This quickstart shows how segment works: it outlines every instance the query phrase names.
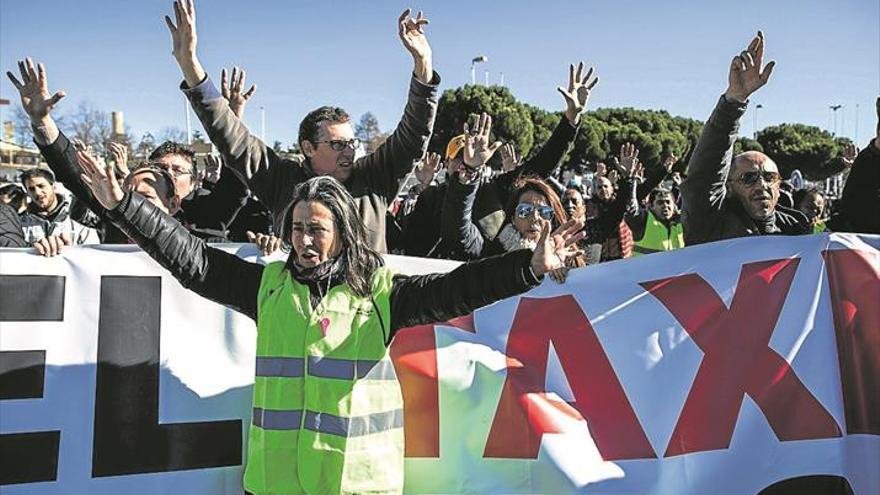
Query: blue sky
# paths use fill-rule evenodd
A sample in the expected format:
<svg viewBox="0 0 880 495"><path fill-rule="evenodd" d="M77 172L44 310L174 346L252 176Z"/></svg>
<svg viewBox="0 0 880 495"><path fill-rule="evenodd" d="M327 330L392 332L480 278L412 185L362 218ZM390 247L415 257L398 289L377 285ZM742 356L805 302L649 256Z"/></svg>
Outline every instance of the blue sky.
<svg viewBox="0 0 880 495"><path fill-rule="evenodd" d="M673 114L705 120L724 87L730 58L744 48L757 29L765 30L768 57L778 61L772 80L752 100L763 105L758 127L784 122L799 122L831 129L830 104L845 105L838 113L838 134L855 137L857 103L859 144L863 146L875 131L874 99L880 92L880 7L878 0L794 1L739 0L735 2L683 1L448 1L438 2L238 0L197 0L200 57L210 74L218 80L220 67L239 64L260 87L244 119L258 133L260 105L266 108L267 141L293 142L300 119L311 109L328 103L345 107L355 118L370 110L385 131L397 124L404 102L412 62L396 36L396 16L405 8L423 9L431 21L427 30L444 90L469 82L471 57L488 55L477 80L488 70L493 84L503 71L505 83L519 99L553 111L564 107L555 87L566 82L568 62L582 59L596 66L602 80L591 101L590 108L627 106L668 110ZM0 5L0 62L3 72L15 69L15 60L28 54L47 65L51 91L63 89L69 94L58 109L71 111L81 99L89 100L105 111L120 110L137 135L169 126L185 128L184 101L177 87L182 78L172 57L170 37L161 17L172 12L170 0L1 0ZM0 84L0 97L18 101L17 94L4 75ZM752 109L742 125L745 133L753 132ZM9 120L10 107L2 107L2 120Z"/></svg>

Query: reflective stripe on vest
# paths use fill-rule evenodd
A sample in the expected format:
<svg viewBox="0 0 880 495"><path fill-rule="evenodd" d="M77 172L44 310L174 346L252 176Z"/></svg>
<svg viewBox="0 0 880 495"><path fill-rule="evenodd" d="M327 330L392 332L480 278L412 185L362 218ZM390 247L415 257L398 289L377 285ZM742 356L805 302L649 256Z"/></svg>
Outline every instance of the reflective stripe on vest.
<svg viewBox="0 0 880 495"><path fill-rule="evenodd" d="M336 358L308 356L308 375L317 377L353 380L352 379L363 379L388 380L396 379L396 374L392 363L387 360L352 360Z"/></svg>
<svg viewBox="0 0 880 495"><path fill-rule="evenodd" d="M303 422L303 410L284 411L267 409L254 407L253 412L253 425L266 430L297 430L303 428L317 432L330 434L342 437L356 437L372 434L403 427L403 410L401 409L350 418L342 417L331 414L312 411L305 411L305 418Z"/></svg>
<svg viewBox="0 0 880 495"><path fill-rule="evenodd" d="M670 228L668 228L654 216L652 212L648 209L644 234L641 240L634 243L634 255L641 255L667 251L684 247L683 229L681 223L672 223Z"/></svg>
<svg viewBox="0 0 880 495"><path fill-rule="evenodd" d="M302 421L302 410L283 411L258 408L254 407L252 421L255 426L268 430L292 430L299 429Z"/></svg>
<svg viewBox="0 0 880 495"><path fill-rule="evenodd" d="M302 377L304 372L304 361L302 358L280 357L268 357L258 356L256 360L256 376L265 377Z"/></svg>
<svg viewBox="0 0 880 495"><path fill-rule="evenodd" d="M245 490L254 493L298 494L309 493L355 493L398 494L403 490L403 400L387 347L391 330L390 299L394 273L383 267L374 272L370 296L358 296L345 284L332 286L316 305L312 305L308 287L294 280L281 261L265 266L258 295L256 376L254 386L253 418L248 443L248 456L244 479Z"/></svg>

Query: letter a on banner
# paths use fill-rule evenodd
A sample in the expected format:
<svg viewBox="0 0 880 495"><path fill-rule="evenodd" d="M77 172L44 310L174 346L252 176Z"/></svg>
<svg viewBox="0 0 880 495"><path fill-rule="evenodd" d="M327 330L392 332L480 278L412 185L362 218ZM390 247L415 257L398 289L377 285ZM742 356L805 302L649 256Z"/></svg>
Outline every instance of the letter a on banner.
<svg viewBox="0 0 880 495"><path fill-rule="evenodd" d="M762 411L779 440L784 441L839 437L842 433L833 418L804 385L785 359L768 346L798 266L799 259L783 259L744 264L729 310L710 284L695 273L642 283L643 287L661 302L682 325L697 346L705 353L665 453L665 457L728 448L744 397L747 393Z"/></svg>
<svg viewBox="0 0 880 495"><path fill-rule="evenodd" d="M517 310L507 343L508 372L484 452L484 457L507 458L537 458L543 433L564 433L564 418L584 419L598 450L604 460L656 458L655 454L591 324L571 294L547 299L522 298ZM549 349L552 340L575 399L575 403L565 403L548 397L544 389Z"/></svg>

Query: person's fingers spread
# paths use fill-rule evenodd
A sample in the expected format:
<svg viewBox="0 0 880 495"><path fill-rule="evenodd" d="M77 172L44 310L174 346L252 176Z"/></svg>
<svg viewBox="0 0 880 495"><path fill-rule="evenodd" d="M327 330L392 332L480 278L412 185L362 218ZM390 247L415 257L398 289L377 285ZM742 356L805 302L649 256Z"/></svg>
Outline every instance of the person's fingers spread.
<svg viewBox="0 0 880 495"><path fill-rule="evenodd" d="M575 77L575 84L580 84L582 83L582 79L584 64L581 60L578 64Z"/></svg>
<svg viewBox="0 0 880 495"><path fill-rule="evenodd" d="M575 72L575 68L574 64L570 64L569 69L569 80L568 87L569 91L572 91L574 87Z"/></svg>
<svg viewBox="0 0 880 495"><path fill-rule="evenodd" d="M246 100L250 98L255 93L257 88L256 84L255 84L251 86L251 87L245 94L244 92L243 98Z"/></svg>
<svg viewBox="0 0 880 495"><path fill-rule="evenodd" d="M37 77L40 84L41 88L47 88L47 79L45 67L43 63L39 63L37 66Z"/></svg>

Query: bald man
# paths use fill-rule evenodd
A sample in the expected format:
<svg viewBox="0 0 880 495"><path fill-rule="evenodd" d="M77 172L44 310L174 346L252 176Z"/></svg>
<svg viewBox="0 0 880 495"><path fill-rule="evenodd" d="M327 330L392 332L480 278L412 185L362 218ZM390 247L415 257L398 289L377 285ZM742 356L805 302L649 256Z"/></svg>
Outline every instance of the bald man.
<svg viewBox="0 0 880 495"><path fill-rule="evenodd" d="M767 82L775 65L773 60L763 67L764 35L759 31L746 50L733 58L729 72L729 85L703 129L688 165L687 178L681 185L682 201L682 220L686 245L690 245L752 235L798 235L811 233L810 222L802 212L778 205L781 178L776 164L765 153L750 151L731 157L740 119L746 110L748 97Z"/></svg>

